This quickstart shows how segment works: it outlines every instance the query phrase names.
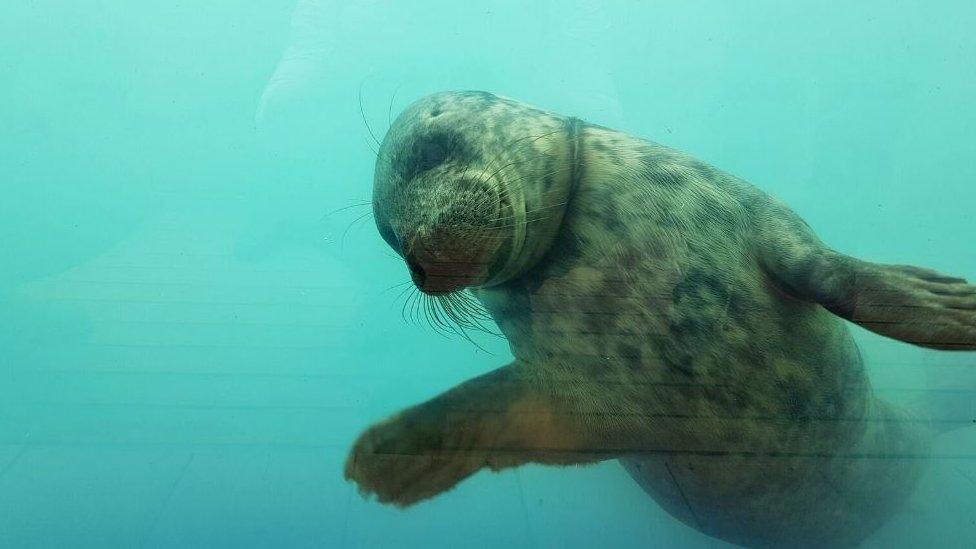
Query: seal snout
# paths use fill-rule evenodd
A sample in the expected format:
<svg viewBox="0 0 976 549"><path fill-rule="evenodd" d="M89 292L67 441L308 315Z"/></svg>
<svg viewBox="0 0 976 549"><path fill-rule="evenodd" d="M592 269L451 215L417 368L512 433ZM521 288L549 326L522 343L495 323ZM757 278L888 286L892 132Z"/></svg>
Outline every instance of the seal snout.
<svg viewBox="0 0 976 549"><path fill-rule="evenodd" d="M468 287L481 286L489 277L489 271L499 251L511 230L511 214L508 202L497 187L482 179L457 177L440 176L413 187L405 203L409 204L396 228L398 250L405 261L414 285L428 295L443 295Z"/></svg>
<svg viewBox="0 0 976 549"><path fill-rule="evenodd" d="M403 255L414 285L423 292L432 295L440 295L450 293L480 283L484 277L487 265L483 258L484 252L477 243L458 239L447 235L441 230L436 230L425 238L415 238L403 249Z"/></svg>
<svg viewBox="0 0 976 549"><path fill-rule="evenodd" d="M406 253L405 258L413 283L419 288L423 288L427 277L426 272L419 262L415 254L411 253Z"/></svg>

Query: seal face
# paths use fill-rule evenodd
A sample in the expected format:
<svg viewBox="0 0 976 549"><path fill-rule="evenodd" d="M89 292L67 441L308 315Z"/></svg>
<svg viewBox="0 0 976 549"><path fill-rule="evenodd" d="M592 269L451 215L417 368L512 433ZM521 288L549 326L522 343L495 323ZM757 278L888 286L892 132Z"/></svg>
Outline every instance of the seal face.
<svg viewBox="0 0 976 549"><path fill-rule="evenodd" d="M374 185L374 212L381 235L404 257L414 282L425 294L453 295L465 287L480 300L511 344L513 362L371 427L356 441L346 466L346 476L383 501L406 506L442 492L483 468L495 470L527 463L580 464L618 458L644 490L677 518L710 535L744 545L853 545L882 524L910 494L933 432L924 421L875 398L845 320L892 338L935 349L976 351L976 288L962 279L915 267L877 264L845 256L825 246L789 208L745 182L672 149L481 92L435 94L414 104L397 119L381 146Z"/></svg>
<svg viewBox="0 0 976 549"><path fill-rule="evenodd" d="M413 281L423 293L439 295L463 288L496 285L520 274L539 258L559 223L561 211L550 207L557 215L547 215L546 205L568 195L572 176L571 145L564 137L573 129L561 118L489 94L473 92L435 95L415 103L398 118L381 145L377 164L373 204L376 223L382 237L407 261Z"/></svg>

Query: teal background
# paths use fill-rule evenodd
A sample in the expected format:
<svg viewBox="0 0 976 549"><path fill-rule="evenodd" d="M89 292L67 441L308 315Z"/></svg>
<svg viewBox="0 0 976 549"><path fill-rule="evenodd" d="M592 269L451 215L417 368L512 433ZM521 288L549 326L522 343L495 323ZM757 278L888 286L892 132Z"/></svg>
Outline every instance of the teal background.
<svg viewBox="0 0 976 549"><path fill-rule="evenodd" d="M784 199L834 248L873 261L918 264L974 280L976 232L976 5L971 2L628 2L284 1L7 1L0 15L0 547L724 547L665 515L613 461L586 468L528 468L477 475L448 494L403 512L363 500L341 477L341 464L354 437L368 424L508 360L505 341L476 335L482 349L401 319L397 285L409 277L359 208L334 211L370 197L373 155L364 118L380 138L390 117L416 97L446 89L485 89L683 149ZM871 547L966 546L976 535L976 428L943 437L914 501L866 544ZM897 398L913 392L951 389L976 404L976 356L921 350L856 330L878 390Z"/></svg>

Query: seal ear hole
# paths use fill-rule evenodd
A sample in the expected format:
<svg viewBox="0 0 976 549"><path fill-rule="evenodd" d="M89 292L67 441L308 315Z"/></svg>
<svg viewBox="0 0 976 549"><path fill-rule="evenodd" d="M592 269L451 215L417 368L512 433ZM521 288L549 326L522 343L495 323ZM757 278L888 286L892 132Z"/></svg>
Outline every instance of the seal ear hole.
<svg viewBox="0 0 976 549"><path fill-rule="evenodd" d="M443 111L438 107L434 107L430 113L430 118L435 118L441 115Z"/></svg>

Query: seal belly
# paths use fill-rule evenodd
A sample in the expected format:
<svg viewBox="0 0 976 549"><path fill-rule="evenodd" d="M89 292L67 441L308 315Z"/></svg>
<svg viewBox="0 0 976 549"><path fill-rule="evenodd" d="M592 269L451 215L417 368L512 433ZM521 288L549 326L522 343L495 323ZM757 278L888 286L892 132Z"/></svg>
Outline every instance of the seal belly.
<svg viewBox="0 0 976 549"><path fill-rule="evenodd" d="M727 391L707 395L713 416L710 428L700 427L680 445L653 455L630 455L620 460L634 479L667 511L687 525L720 539L752 547L772 546L849 547L861 542L889 518L913 491L928 452L929 432L905 412L874 397L860 354L846 325L821 307L769 294L752 294L766 324L751 327L748 333L765 335L763 350L747 362L734 349L735 339L723 339L724 330L712 333L712 346L730 345L730 356L739 358L719 364L732 374Z"/></svg>
<svg viewBox="0 0 976 549"><path fill-rule="evenodd" d="M624 457L619 461L644 491L673 516L693 528L723 540L747 546L848 547L856 545L872 533L902 506L914 489L923 468L929 445L928 437L907 414L872 397L867 417L858 423L864 433L838 451L820 452L801 447L784 448L780 451L709 451Z"/></svg>

